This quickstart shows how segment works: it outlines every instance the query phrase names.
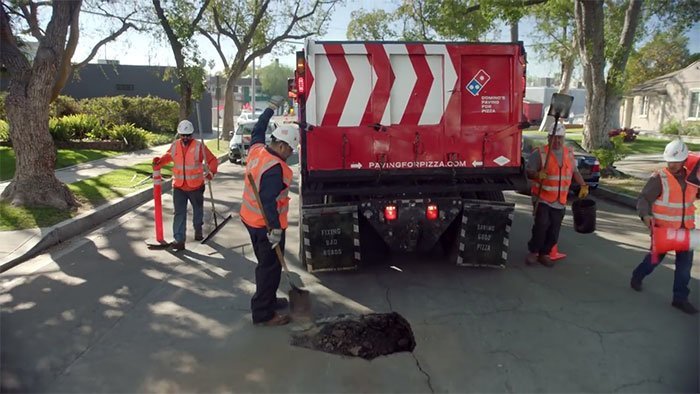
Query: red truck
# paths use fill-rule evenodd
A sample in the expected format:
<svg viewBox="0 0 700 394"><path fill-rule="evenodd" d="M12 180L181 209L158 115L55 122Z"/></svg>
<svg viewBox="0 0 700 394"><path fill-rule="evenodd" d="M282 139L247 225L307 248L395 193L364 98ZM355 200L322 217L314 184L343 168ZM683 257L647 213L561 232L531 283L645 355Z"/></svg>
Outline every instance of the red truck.
<svg viewBox="0 0 700 394"><path fill-rule="evenodd" d="M292 96L296 97L301 135L300 158L300 260L311 271L355 268L372 255L396 252L441 252L453 256L459 265L504 267L508 249L508 236L513 215L513 204L505 203L502 191L522 189L525 179L521 156L522 117L525 88L526 55L522 43L396 42L326 42L307 40L303 51L298 52Z"/></svg>

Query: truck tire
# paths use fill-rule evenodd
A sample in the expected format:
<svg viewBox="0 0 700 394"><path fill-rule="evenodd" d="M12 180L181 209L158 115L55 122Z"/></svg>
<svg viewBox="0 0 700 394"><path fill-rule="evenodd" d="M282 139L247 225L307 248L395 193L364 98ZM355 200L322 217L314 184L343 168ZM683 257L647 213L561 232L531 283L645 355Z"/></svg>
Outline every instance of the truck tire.
<svg viewBox="0 0 700 394"><path fill-rule="evenodd" d="M477 199L492 201L501 202L505 202L505 200L503 192L499 191L490 191L488 192L477 192Z"/></svg>

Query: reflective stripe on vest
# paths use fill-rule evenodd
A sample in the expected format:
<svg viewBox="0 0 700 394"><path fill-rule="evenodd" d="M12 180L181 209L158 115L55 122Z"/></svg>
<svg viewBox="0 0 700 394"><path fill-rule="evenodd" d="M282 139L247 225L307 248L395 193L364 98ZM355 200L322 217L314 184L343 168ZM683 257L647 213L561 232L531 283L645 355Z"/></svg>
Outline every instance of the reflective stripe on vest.
<svg viewBox="0 0 700 394"><path fill-rule="evenodd" d="M546 156L550 154L548 145L543 148L535 148L539 151L542 168L547 163L545 170L547 177L541 181L537 179L532 180L531 194L536 197L539 193L540 200L551 203L558 201L560 203L564 205L566 204L568 193L571 183L574 170L575 160L572 152L565 146L563 146L562 161L561 167L553 153L548 161ZM541 186L542 192L538 192Z"/></svg>
<svg viewBox="0 0 700 394"><path fill-rule="evenodd" d="M186 148L180 139L171 145L170 151L174 164L172 171L174 182L174 187L181 188L186 184L192 188L196 188L201 187L204 183L204 173L202 161L202 147L200 141L192 140Z"/></svg>
<svg viewBox="0 0 700 394"><path fill-rule="evenodd" d="M652 211L655 221L656 226L668 228L677 228L695 229L695 209L694 202L697 196L698 188L691 184L687 183L684 192L681 185L672 173L666 168L657 172L661 182L662 190L661 194L657 199L652 206Z"/></svg>
<svg viewBox="0 0 700 394"><path fill-rule="evenodd" d="M289 198L288 195L293 178L293 174L291 169L284 160L268 152L264 144L255 144L250 148L247 159L247 163L245 173L245 183L240 212L240 216L243 222L249 226L257 228L265 228L265 223L261 208L258 204L247 175L251 174L259 192L262 176L266 171L279 164L282 169L282 173L284 188L276 199L276 203L279 221L282 229L286 229L288 225Z"/></svg>

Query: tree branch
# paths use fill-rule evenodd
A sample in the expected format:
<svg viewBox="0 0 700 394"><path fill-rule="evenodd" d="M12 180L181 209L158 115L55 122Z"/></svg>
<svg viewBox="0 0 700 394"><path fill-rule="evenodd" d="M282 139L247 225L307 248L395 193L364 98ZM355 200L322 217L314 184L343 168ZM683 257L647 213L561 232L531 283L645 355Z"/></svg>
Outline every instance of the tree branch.
<svg viewBox="0 0 700 394"><path fill-rule="evenodd" d="M131 28L138 30L136 26L129 22L124 21L123 25L118 30L107 37L98 42L93 48L89 55L85 59L80 62L73 65L73 70L78 69L83 67L91 61L97 54L100 48L106 44L114 40Z"/></svg>
<svg viewBox="0 0 700 394"><path fill-rule="evenodd" d="M28 9L26 4L22 4L20 7L29 26L30 30L32 34L37 40L42 40L43 34L39 25L37 12L38 6L35 2L29 1L28 3L30 8Z"/></svg>
<svg viewBox="0 0 700 394"><path fill-rule="evenodd" d="M222 50L220 42L217 36L217 40L214 40L214 39L209 32L208 32L203 29L199 28L198 31L210 41L216 50L220 57L224 65L225 69L229 68L228 62L225 55Z"/></svg>
<svg viewBox="0 0 700 394"><path fill-rule="evenodd" d="M211 0L204 0L204 2L197 15L194 19L190 25L190 31L194 31L197 27L204 14L205 10L207 9L209 4Z"/></svg>
<svg viewBox="0 0 700 394"><path fill-rule="evenodd" d="M30 63L19 48L17 41L12 32L9 15L8 15L4 4L0 4L0 46L2 49L0 52L0 62L8 68L12 74L16 74L18 75L30 69Z"/></svg>
<svg viewBox="0 0 700 394"><path fill-rule="evenodd" d="M71 65L71 61L76 49L79 40L80 32L79 16L80 14L79 10L73 14L70 20L70 26L69 37L62 56L61 57L61 63L57 71L56 77L51 95L51 102L57 98L68 79L72 69Z"/></svg>

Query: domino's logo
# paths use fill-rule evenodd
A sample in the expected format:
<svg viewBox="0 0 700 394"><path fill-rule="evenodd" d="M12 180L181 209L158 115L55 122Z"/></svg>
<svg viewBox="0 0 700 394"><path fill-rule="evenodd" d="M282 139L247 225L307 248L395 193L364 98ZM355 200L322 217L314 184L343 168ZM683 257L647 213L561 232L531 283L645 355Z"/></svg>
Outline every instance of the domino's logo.
<svg viewBox="0 0 700 394"><path fill-rule="evenodd" d="M489 75L482 69L477 72L477 73L466 86L466 90L470 92L473 96L477 96L483 88L489 81L491 79Z"/></svg>

